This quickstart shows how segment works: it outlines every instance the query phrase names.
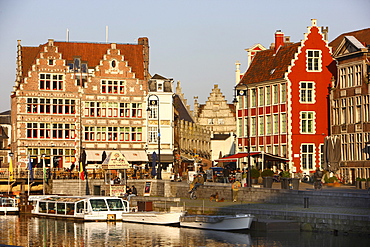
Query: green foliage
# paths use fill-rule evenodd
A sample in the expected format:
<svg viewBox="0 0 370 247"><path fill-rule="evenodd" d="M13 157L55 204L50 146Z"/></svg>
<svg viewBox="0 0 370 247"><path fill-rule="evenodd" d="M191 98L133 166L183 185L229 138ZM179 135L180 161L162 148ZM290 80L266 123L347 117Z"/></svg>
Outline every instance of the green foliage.
<svg viewBox="0 0 370 247"><path fill-rule="evenodd" d="M334 183L338 181L337 177L334 176L332 177L327 178L329 177L325 177L325 183Z"/></svg>
<svg viewBox="0 0 370 247"><path fill-rule="evenodd" d="M286 171L283 171L281 175L282 177L286 178L290 178L291 177L290 172Z"/></svg>
<svg viewBox="0 0 370 247"><path fill-rule="evenodd" d="M366 181L370 182L370 178L367 178Z"/></svg>
<svg viewBox="0 0 370 247"><path fill-rule="evenodd" d="M255 179L259 177L260 177L260 171L257 169L253 168L252 170L251 168L251 178L255 178Z"/></svg>
<svg viewBox="0 0 370 247"><path fill-rule="evenodd" d="M358 177L357 179L356 177L356 181L367 181L365 180L367 179Z"/></svg>
<svg viewBox="0 0 370 247"><path fill-rule="evenodd" d="M261 176L264 177L270 177L274 175L274 172L273 171L269 169L264 169L266 170L262 171Z"/></svg>

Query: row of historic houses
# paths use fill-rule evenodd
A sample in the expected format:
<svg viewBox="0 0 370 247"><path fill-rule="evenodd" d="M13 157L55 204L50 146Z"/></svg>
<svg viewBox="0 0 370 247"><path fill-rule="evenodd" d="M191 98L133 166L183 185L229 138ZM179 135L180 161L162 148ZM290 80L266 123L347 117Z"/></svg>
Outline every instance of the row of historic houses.
<svg viewBox="0 0 370 247"><path fill-rule="evenodd" d="M43 156L46 164L56 168L65 169L79 162L80 155L85 149L88 165L95 167L102 163L103 154L117 149L124 154L132 167L150 165L154 159L168 172L181 172L207 160L218 162L238 160L237 167L244 168L248 165L262 169L268 167L284 169L299 174L309 174L319 167L335 172L339 177L347 182L353 182L357 177L370 178L369 148L370 138L369 58L370 28L343 34L328 43L328 28L320 28L314 18L300 42L294 43L280 30L275 33L275 40L269 50L259 43L248 49L249 66L245 73L241 73L237 62L236 80L234 104L228 104L218 87L214 88L208 101L204 106L195 101L193 113L189 108L179 86L174 93L173 80L156 74L152 76L149 72L149 42L147 38L139 38L137 44L63 42L51 40L36 47L23 46L18 41L16 81L11 96L11 116L10 151L17 167L26 167L29 157L37 166ZM216 159L234 153L238 155L224 160Z"/></svg>
<svg viewBox="0 0 370 247"><path fill-rule="evenodd" d="M209 134L207 129L195 125L186 107L173 93L173 80L159 75L150 76L149 71L149 42L147 38L139 38L137 44L58 42L51 39L46 43L35 47L22 46L18 40L16 83L11 96L11 153L17 168L25 169L30 158L34 167L44 162L54 169L63 169L77 167L83 154L86 155L86 162L90 168L100 168L105 155L115 150L121 152L130 163L131 167L146 167L153 161L169 172L177 165L176 169L182 169L183 162L175 157L191 160L195 157L189 150L197 149L203 158L209 158ZM190 129L196 137L196 143L183 133Z"/></svg>
<svg viewBox="0 0 370 247"><path fill-rule="evenodd" d="M279 168L288 169L292 172L308 174L318 167L336 172L338 177L352 183L357 177L366 178L370 177L370 164L369 145L370 140L369 81L369 57L370 29L343 34L330 43L327 39L328 28L319 28L314 18L302 40L297 43L292 43L280 30L275 33L275 42L269 50L258 44L248 50L250 63L249 67L237 82L235 94L237 105L237 143L240 152L250 152L259 151L287 158L288 162L282 164L280 160L271 161L267 166L271 167L275 165ZM257 165L257 160L252 160L252 166Z"/></svg>

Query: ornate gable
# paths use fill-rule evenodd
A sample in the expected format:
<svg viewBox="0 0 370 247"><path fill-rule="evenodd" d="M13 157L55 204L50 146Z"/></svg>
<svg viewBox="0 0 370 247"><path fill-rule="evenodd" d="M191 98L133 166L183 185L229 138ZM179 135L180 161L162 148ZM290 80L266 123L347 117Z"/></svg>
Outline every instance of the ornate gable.
<svg viewBox="0 0 370 247"><path fill-rule="evenodd" d="M356 37L352 36L345 36L333 55L335 57L342 56L346 56L346 55L362 51L362 49L366 49L366 48Z"/></svg>

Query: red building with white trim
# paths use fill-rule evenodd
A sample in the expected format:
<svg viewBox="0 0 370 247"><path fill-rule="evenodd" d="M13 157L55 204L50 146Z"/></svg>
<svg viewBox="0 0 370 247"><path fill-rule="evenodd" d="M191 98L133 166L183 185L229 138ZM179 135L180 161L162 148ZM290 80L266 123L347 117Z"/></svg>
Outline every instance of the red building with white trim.
<svg viewBox="0 0 370 247"><path fill-rule="evenodd" d="M308 173L321 165L324 138L329 134L328 97L335 64L333 60L326 36L327 29L320 29L317 25L317 21L312 18L312 24L304 35L304 40L293 44L280 30L275 33L275 44L269 49L260 51L255 54L248 69L236 87L238 93L237 118L237 131L239 152L246 152L248 148L248 137L250 137L250 151L260 151L290 159L287 167L280 167L296 172ZM250 165L263 168L256 158ZM274 163L264 164L271 167Z"/></svg>

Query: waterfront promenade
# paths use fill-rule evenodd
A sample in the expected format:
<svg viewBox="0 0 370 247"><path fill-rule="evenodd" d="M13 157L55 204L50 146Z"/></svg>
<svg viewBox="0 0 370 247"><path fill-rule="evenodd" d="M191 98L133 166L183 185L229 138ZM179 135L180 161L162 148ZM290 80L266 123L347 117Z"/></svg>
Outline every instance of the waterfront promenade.
<svg viewBox="0 0 370 247"><path fill-rule="evenodd" d="M294 202L276 203L249 200L244 195L241 201L234 202L227 200L220 202L210 201L209 198L201 198L196 200L192 200L187 197L180 197L180 202L175 204L182 206L191 214L224 214L249 213L256 216L255 222L261 222L266 226L272 222L275 224L268 231L290 231L295 230L329 232L336 234L342 234L357 233L370 235L370 195L367 190L363 190L357 189L353 186L330 187L324 186L322 190L318 191L314 190L312 184L306 183L300 183L300 187L298 191L283 190L289 195L290 192L296 196L299 195L301 199L301 203ZM319 206L317 202L313 205L310 205L310 201L314 200L314 197L328 198L329 201L333 196L338 197L342 195L343 204L337 203L328 205L324 202ZM354 197L365 201L361 206L342 206L350 204ZM272 190L280 190L280 183L274 183ZM168 207L171 203L156 204L161 207ZM296 228L292 227L292 222L296 222ZM252 229L256 229L256 225L252 225ZM356 205L355 200L352 205Z"/></svg>

